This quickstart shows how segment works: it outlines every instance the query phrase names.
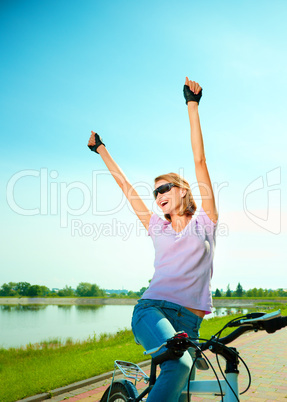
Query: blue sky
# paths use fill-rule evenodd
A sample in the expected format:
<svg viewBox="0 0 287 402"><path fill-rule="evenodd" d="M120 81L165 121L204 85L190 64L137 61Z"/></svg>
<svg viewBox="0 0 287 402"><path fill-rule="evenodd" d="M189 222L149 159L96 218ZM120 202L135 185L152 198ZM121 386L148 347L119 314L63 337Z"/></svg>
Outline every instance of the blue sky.
<svg viewBox="0 0 287 402"><path fill-rule="evenodd" d="M150 208L160 215L151 195L154 177L166 172L179 172L194 186L195 178L187 112L182 93L186 74L203 86L203 96L199 108L208 167L217 198L220 221L214 260L213 288L235 288L239 281L245 289L253 287L274 288L287 287L285 254L287 213L286 190L286 122L287 61L285 20L287 5L285 1L204 1L109 1L24 1L1 1L0 9L1 93L1 218L2 224L1 283L11 281L27 281L52 287L75 286L82 281L97 283L104 288L126 288L136 290L147 284L153 273L153 245L113 178L109 174L100 156L90 152L86 146L91 130L97 131L103 138L109 152Z"/></svg>

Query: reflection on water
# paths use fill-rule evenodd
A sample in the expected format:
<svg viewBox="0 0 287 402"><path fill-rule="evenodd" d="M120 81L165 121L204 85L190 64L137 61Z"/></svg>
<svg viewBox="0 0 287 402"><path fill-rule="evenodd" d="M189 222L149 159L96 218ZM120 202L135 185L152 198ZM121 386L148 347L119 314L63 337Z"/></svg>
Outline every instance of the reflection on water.
<svg viewBox="0 0 287 402"><path fill-rule="evenodd" d="M102 305L77 305L75 306L77 310L84 311L95 310L105 307Z"/></svg>
<svg viewBox="0 0 287 402"><path fill-rule="evenodd" d="M64 310L71 310L73 306L74 305L58 305L57 307Z"/></svg>
<svg viewBox="0 0 287 402"><path fill-rule="evenodd" d="M227 308L219 307L213 309L213 313L210 314L206 316L207 319L210 318L214 317L227 316L234 314L240 314L244 315L251 311L251 309L243 308L237 308L225 307Z"/></svg>
<svg viewBox="0 0 287 402"><path fill-rule="evenodd" d="M14 312L12 311L19 312L25 312L23 311L36 312L42 310L43 310L49 306L47 305L39 305L35 304L23 305L19 304L17 305L0 305L0 310L6 312Z"/></svg>
<svg viewBox="0 0 287 402"><path fill-rule="evenodd" d="M28 304L30 305L18 304L16 305L0 305L0 310L9 312L18 311L34 311L40 311L45 309L49 307L51 305ZM74 309L85 312L86 311L97 310L104 307L103 305L57 305L55 306L59 309L68 311Z"/></svg>
<svg viewBox="0 0 287 402"><path fill-rule="evenodd" d="M221 307L213 308L213 313L210 314L205 316L206 319L214 317L228 316L234 314L240 314L245 315L252 312L267 312L271 310L274 311L274 309L278 309L282 306L281 302L280 304L270 306L262 305L255 306L251 308L233 307L224 307L226 308Z"/></svg>
<svg viewBox="0 0 287 402"><path fill-rule="evenodd" d="M60 338L64 343L67 338L75 340L84 340L94 336L98 337L103 333L113 333L126 328L131 330L131 319L134 306L91 305L0 305L0 320L1 324L0 339L0 346L6 348L24 346L30 343L36 343L53 338Z"/></svg>
<svg viewBox="0 0 287 402"><path fill-rule="evenodd" d="M105 333L113 333L126 328L131 330L131 319L134 307L131 305L0 305L0 321L1 325L0 338L0 346L6 348L23 346L29 343L38 343L49 339L60 338L63 342L68 338L75 340L84 340ZM235 314L240 314L244 315L252 311L265 311L270 309L274 310L274 306L259 306L255 308L225 307L214 308L212 313L205 316L205 319Z"/></svg>

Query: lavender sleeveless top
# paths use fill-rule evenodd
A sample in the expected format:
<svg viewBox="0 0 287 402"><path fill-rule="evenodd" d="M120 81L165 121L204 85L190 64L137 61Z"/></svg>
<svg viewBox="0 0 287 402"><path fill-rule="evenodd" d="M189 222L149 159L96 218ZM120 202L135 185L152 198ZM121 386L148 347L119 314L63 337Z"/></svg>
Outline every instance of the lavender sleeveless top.
<svg viewBox="0 0 287 402"><path fill-rule="evenodd" d="M201 206L197 217L193 217L186 227L182 231L178 233L173 229L170 222L153 213L150 219L148 231L148 235L152 238L155 250L155 259L154 264L155 272L148 288L142 296L142 299L166 300L180 305L186 307L202 310L207 314L212 312L211 280L213 273L213 259L215 244L215 237L218 220L216 224L211 221Z"/></svg>

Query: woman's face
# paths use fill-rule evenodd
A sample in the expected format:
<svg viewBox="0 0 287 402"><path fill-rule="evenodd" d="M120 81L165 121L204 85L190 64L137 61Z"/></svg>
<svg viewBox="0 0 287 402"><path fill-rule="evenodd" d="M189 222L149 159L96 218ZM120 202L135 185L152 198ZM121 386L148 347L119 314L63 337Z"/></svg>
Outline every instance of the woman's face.
<svg viewBox="0 0 287 402"><path fill-rule="evenodd" d="M180 207L182 200L182 195L180 194L184 194L184 190L178 187L172 187L171 190L162 194L158 193L156 200L157 205L161 208L165 215L166 214L170 214L176 213ZM169 181L164 180L160 180L155 183L155 189L161 186L161 185L169 183Z"/></svg>

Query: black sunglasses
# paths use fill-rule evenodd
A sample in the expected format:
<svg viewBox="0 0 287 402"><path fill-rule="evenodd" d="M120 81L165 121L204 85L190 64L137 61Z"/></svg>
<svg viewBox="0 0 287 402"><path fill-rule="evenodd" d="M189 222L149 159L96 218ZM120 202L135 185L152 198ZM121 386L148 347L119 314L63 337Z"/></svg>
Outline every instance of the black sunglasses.
<svg viewBox="0 0 287 402"><path fill-rule="evenodd" d="M158 193L163 194L171 190L172 187L176 187L176 185L172 183L168 183L163 185L162 185L158 187L158 188L153 191L153 193L156 200Z"/></svg>

